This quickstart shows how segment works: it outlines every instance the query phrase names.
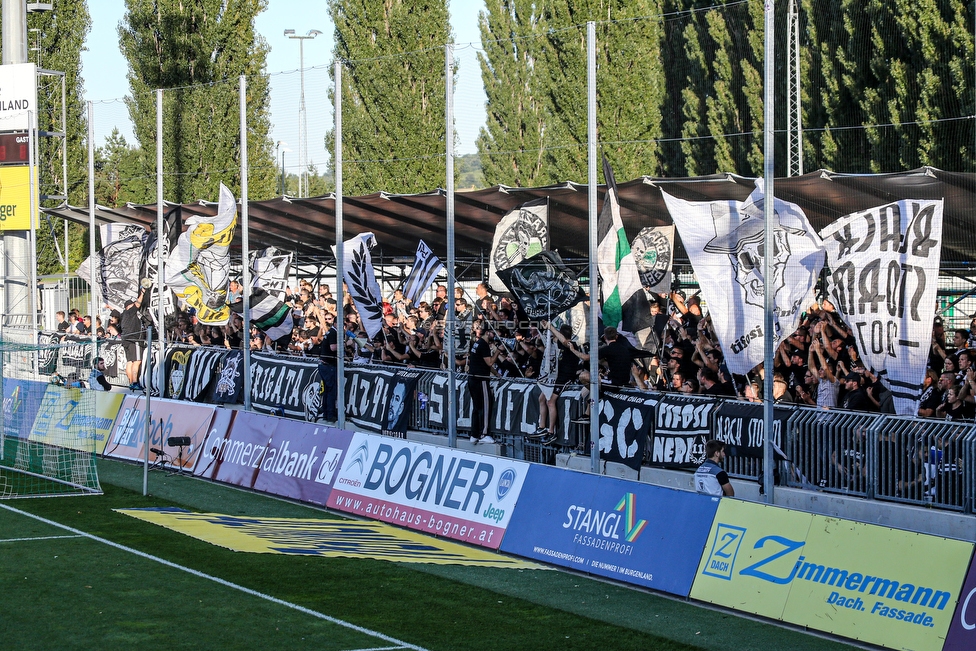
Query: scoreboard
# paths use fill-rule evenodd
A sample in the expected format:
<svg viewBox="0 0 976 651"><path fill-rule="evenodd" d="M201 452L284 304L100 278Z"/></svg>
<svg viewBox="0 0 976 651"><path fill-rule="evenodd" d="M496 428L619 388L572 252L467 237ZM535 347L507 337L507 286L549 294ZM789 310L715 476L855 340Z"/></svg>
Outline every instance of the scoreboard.
<svg viewBox="0 0 976 651"><path fill-rule="evenodd" d="M29 161L29 135L25 132L7 133L0 133L0 165L26 165Z"/></svg>

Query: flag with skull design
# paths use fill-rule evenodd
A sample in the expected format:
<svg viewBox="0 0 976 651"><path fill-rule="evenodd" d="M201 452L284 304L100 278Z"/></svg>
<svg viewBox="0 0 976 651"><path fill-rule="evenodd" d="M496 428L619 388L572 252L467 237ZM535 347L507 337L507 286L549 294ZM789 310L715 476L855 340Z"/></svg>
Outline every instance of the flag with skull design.
<svg viewBox="0 0 976 651"><path fill-rule="evenodd" d="M770 262L770 278L764 278L764 206L763 179L756 179L756 186L745 202L733 201L688 202L663 192L663 196L696 274L730 371L739 374L747 373L764 360L764 307L766 290L773 293L774 313L774 338L777 342L795 332L805 307L813 301L813 291L825 259L825 246L800 207L790 202L774 199L773 258Z"/></svg>

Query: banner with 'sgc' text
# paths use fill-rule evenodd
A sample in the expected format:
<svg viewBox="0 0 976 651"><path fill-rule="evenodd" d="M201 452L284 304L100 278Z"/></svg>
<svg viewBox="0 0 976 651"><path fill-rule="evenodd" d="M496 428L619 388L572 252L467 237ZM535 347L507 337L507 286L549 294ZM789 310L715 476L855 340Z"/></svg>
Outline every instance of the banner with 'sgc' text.
<svg viewBox="0 0 976 651"><path fill-rule="evenodd" d="M971 543L736 500L722 499L706 544L691 593L693 598L890 648L923 651L941 651L961 587L974 548Z"/></svg>
<svg viewBox="0 0 976 651"><path fill-rule="evenodd" d="M328 506L358 516L367 517L493 549L499 548L519 495L530 464L506 458L487 456L399 439L356 433L350 444L328 500Z"/></svg>

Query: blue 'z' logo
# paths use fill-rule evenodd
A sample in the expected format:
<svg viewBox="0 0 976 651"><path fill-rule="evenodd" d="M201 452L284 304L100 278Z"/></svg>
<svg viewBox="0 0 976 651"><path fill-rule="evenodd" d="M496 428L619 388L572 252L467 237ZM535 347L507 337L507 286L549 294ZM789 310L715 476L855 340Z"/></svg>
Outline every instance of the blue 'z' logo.
<svg viewBox="0 0 976 651"><path fill-rule="evenodd" d="M717 527L711 550L708 557L702 574L731 581L736 556L746 531L745 528L719 523Z"/></svg>

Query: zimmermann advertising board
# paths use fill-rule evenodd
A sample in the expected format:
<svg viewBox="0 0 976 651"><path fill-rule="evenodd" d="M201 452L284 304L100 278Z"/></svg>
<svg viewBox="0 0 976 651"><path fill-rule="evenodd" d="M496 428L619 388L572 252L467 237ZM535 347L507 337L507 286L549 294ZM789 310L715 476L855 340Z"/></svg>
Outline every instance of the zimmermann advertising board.
<svg viewBox="0 0 976 651"><path fill-rule="evenodd" d="M694 493L533 464L522 488L527 497L518 504L503 541L502 551L684 596L688 596L697 569L699 552L705 544L719 499Z"/></svg>
<svg viewBox="0 0 976 651"><path fill-rule="evenodd" d="M920 651L941 650L973 550L970 543L723 498L700 562L691 597L890 648Z"/></svg>
<svg viewBox="0 0 976 651"><path fill-rule="evenodd" d="M358 433L352 439L328 501L328 506L339 510L494 549L499 548L530 464L505 458L486 456L398 439Z"/></svg>

